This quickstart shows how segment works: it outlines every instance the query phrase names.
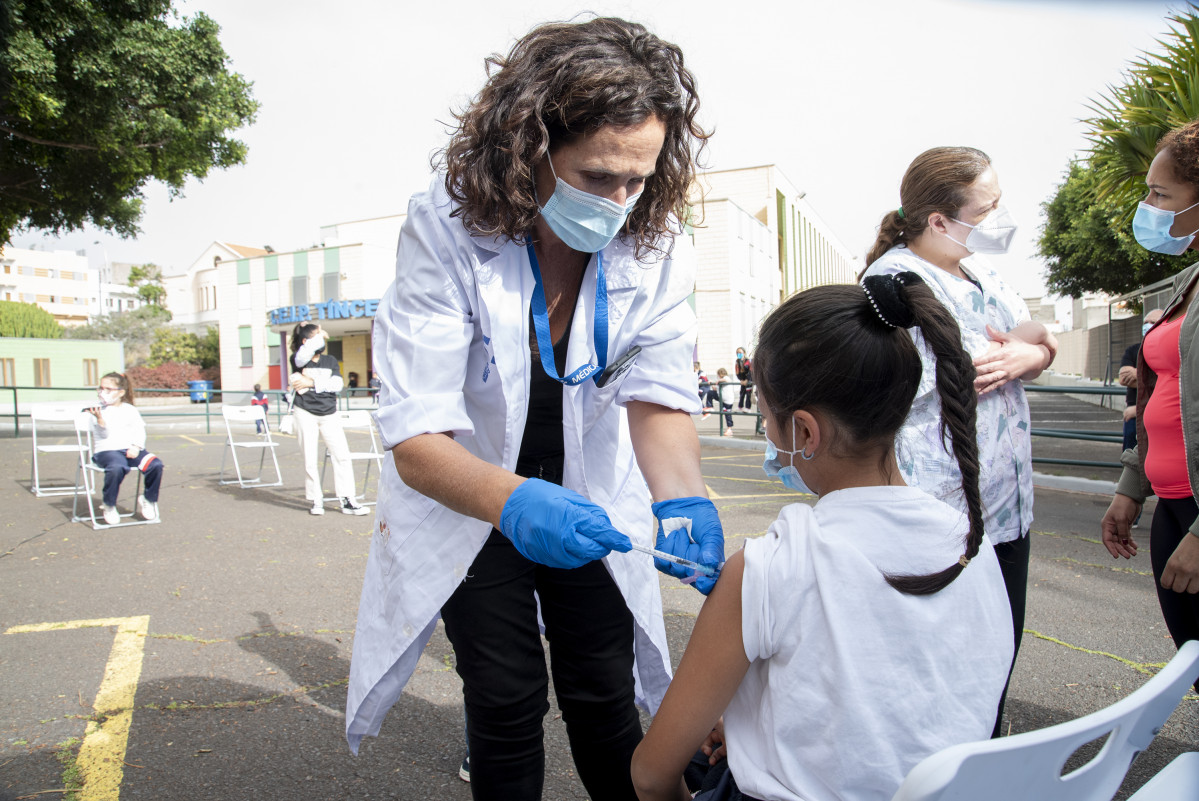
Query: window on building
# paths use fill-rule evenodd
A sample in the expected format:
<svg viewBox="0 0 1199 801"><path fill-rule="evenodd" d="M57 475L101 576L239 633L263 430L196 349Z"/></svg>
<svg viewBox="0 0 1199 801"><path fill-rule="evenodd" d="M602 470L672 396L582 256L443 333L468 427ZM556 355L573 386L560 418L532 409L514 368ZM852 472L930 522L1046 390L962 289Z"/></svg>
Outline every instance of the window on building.
<svg viewBox="0 0 1199 801"><path fill-rule="evenodd" d="M51 273L49 269L45 268L34 268L34 277L43 277L47 278L51 277Z"/></svg>
<svg viewBox="0 0 1199 801"><path fill-rule="evenodd" d="M277 280L268 280L265 285L266 309L273 309L277 308L281 305L280 296L280 282Z"/></svg>
<svg viewBox="0 0 1199 801"><path fill-rule="evenodd" d="M242 326L238 329L241 360L241 367L253 367L253 341L252 328L249 326Z"/></svg>
<svg viewBox="0 0 1199 801"><path fill-rule="evenodd" d="M322 300L340 300L340 273L326 273L322 275Z"/></svg>
<svg viewBox="0 0 1199 801"><path fill-rule="evenodd" d="M238 310L251 310L252 300L251 285L248 283L238 285Z"/></svg>
<svg viewBox="0 0 1199 801"><path fill-rule="evenodd" d="M91 386L98 385L99 381L98 364L98 360L94 359L84 359L83 364L85 380L84 382L86 386Z"/></svg>
<svg viewBox="0 0 1199 801"><path fill-rule="evenodd" d="M273 366L279 365L280 361L280 346L276 344L268 346L268 365Z"/></svg>
<svg viewBox="0 0 1199 801"><path fill-rule="evenodd" d="M7 274L11 274L11 265L9 264L5 264L4 267L4 273Z"/></svg>
<svg viewBox="0 0 1199 801"><path fill-rule="evenodd" d="M35 387L51 387L50 364L50 359L39 359L35 358L33 361L34 371L34 383Z"/></svg>
<svg viewBox="0 0 1199 801"><path fill-rule="evenodd" d="M293 277L291 282L292 300L292 305L307 305L309 301L308 298L308 287L307 274Z"/></svg>
<svg viewBox="0 0 1199 801"><path fill-rule="evenodd" d="M14 358L4 358L0 360L0 385L5 386L16 386Z"/></svg>

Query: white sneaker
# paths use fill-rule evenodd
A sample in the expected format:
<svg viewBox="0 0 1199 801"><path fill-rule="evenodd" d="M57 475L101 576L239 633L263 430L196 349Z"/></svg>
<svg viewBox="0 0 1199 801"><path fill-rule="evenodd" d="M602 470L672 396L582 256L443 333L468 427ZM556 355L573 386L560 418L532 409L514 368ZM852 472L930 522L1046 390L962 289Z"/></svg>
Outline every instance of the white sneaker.
<svg viewBox="0 0 1199 801"><path fill-rule="evenodd" d="M315 515L323 515L324 511L323 502L318 500L319 501L314 502L312 507L310 510L310 514Z"/></svg>
<svg viewBox="0 0 1199 801"><path fill-rule="evenodd" d="M150 502L143 496L138 496L138 507L141 517L146 520L153 520L158 518L158 510L156 502Z"/></svg>
<svg viewBox="0 0 1199 801"><path fill-rule="evenodd" d="M730 427L723 432L722 436L729 437L734 436L734 430Z"/></svg>
<svg viewBox="0 0 1199 801"><path fill-rule="evenodd" d="M343 514L352 515L365 515L370 511L366 508L358 504L351 498L341 497L341 510Z"/></svg>
<svg viewBox="0 0 1199 801"><path fill-rule="evenodd" d="M101 504L100 507L103 519L106 524L112 526L119 525L121 521L120 514L116 507L109 507Z"/></svg>

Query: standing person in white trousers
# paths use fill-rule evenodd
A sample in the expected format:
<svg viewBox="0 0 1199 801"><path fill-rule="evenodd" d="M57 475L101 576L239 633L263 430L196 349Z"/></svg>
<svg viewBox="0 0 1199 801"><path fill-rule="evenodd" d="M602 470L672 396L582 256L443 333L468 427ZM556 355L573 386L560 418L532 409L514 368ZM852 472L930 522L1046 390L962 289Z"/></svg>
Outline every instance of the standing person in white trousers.
<svg viewBox="0 0 1199 801"><path fill-rule="evenodd" d="M344 388L338 360L325 353L326 337L319 325L301 322L293 329L290 346L292 362L294 369L289 378L289 385L294 394L293 405L297 437L304 460L306 498L313 503L309 513L316 515L324 514L323 489L317 465L318 436L324 440L333 462L335 491L343 514L364 515L368 510L356 502L350 453L337 411L337 394Z"/></svg>

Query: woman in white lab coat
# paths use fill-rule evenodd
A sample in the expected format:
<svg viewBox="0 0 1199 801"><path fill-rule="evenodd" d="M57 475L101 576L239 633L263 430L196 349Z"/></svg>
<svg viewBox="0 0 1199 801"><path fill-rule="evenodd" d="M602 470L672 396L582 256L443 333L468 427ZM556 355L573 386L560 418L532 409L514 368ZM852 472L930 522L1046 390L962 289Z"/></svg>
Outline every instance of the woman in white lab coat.
<svg viewBox="0 0 1199 801"><path fill-rule="evenodd" d="M548 679L538 626L539 613L550 648L554 685L581 780L593 799L635 798L627 767L642 733L634 701L654 712L668 683L670 665L652 557L629 549L632 541L709 565L723 561L723 534L700 473L698 441L690 415L699 411L691 365L697 323L687 301L694 284L694 257L679 224L698 151L707 136L695 121L699 101L680 51L634 23L603 19L536 27L504 57L490 57L491 76L465 111L443 155L444 173L412 200L399 243L396 279L381 301L374 329L374 368L381 382L378 430L395 459L384 471L355 639L347 711L347 736L352 748L377 729L413 671L440 612L463 679L474 798L540 799L543 776L542 718L548 709ZM706 594L715 580L688 576ZM660 562L660 568L684 579L688 571Z"/></svg>

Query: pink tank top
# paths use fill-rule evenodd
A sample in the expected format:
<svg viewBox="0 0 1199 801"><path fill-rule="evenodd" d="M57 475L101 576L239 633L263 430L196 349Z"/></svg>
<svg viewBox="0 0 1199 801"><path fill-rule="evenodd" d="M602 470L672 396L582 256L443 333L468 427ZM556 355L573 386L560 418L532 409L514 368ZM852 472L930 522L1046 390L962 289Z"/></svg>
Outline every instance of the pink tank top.
<svg viewBox="0 0 1199 801"><path fill-rule="evenodd" d="M1188 498L1193 495L1188 477L1181 416L1180 385L1180 357L1179 342L1184 314L1156 326L1144 339L1142 351L1146 365L1158 376L1154 390L1144 410L1144 425L1148 442L1144 466L1145 473L1157 497L1173 499Z"/></svg>

